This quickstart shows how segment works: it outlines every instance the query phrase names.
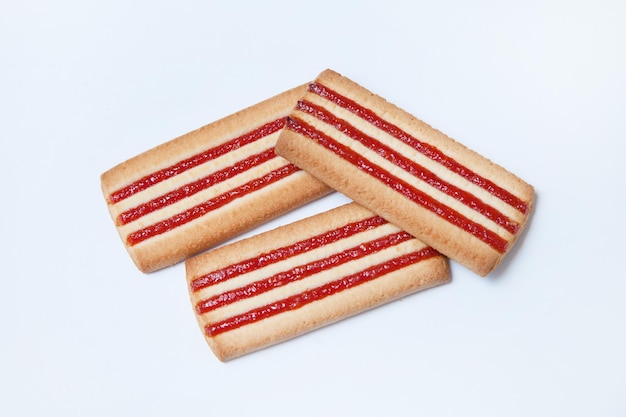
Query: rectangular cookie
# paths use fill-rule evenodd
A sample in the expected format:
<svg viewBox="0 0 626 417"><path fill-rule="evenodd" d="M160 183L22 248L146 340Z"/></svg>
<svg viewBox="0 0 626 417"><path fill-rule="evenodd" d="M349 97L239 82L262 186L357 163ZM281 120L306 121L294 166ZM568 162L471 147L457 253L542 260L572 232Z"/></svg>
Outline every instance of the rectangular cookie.
<svg viewBox="0 0 626 417"><path fill-rule="evenodd" d="M511 173L347 78L331 70L326 70L312 83L291 114L276 146L277 153L351 198L482 276L486 275L496 267L511 248L527 222L533 204L534 192L533 187Z"/></svg>
<svg viewBox="0 0 626 417"><path fill-rule="evenodd" d="M174 264L284 213L332 191L329 187L275 154L274 146L288 114L307 87L301 86L290 90L163 144L116 166L101 176L101 186L112 218L127 250L139 270L149 272Z"/></svg>
<svg viewBox="0 0 626 417"><path fill-rule="evenodd" d="M225 361L280 342L414 292L449 282L449 273L447 259L430 247L356 203L350 203L334 209L213 250L189 259L185 263L190 298L200 327L211 349L220 360Z"/></svg>

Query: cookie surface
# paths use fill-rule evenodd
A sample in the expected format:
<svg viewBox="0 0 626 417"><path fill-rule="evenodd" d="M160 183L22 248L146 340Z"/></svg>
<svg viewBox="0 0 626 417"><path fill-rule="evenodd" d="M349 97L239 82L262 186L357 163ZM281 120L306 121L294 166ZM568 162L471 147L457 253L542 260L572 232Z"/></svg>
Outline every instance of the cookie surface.
<svg viewBox="0 0 626 417"><path fill-rule="evenodd" d="M511 248L527 222L533 204L534 188L518 177L347 78L331 70L325 70L310 86L289 117L288 122L277 143L277 153L351 198L482 276L493 270Z"/></svg>
<svg viewBox="0 0 626 417"><path fill-rule="evenodd" d="M273 218L332 191L327 186L275 154L274 145L285 123L285 117L305 90L305 86L300 86L147 151L105 172L101 177L102 190L121 239L137 267L144 272L151 272L181 261Z"/></svg>
<svg viewBox="0 0 626 417"><path fill-rule="evenodd" d="M433 249L356 203L351 203L329 211L213 250L189 259L185 263L190 297L198 323L210 347L220 360L225 361L283 341L417 291L449 282L448 260Z"/></svg>

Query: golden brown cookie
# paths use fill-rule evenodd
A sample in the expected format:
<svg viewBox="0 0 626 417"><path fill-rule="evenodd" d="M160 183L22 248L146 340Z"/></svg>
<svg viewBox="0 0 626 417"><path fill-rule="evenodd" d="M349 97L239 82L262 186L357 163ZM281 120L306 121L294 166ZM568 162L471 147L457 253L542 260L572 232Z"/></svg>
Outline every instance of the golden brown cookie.
<svg viewBox="0 0 626 417"><path fill-rule="evenodd" d="M213 250L189 259L185 263L191 301L200 327L210 347L220 360L225 361L277 343L406 295L450 281L447 259L430 247L356 203L351 203L334 209Z"/></svg>
<svg viewBox="0 0 626 417"><path fill-rule="evenodd" d="M534 188L511 173L347 78L331 70L325 70L310 86L289 117L286 128L280 135L276 148L277 153L331 186L453 259L484 276L496 267L511 248L527 222L533 204Z"/></svg>
<svg viewBox="0 0 626 417"><path fill-rule="evenodd" d="M332 191L324 184L275 154L274 145L285 123L285 117L306 89L302 86L288 91L147 151L105 172L101 177L102 190L118 232L136 266L143 272L150 272L176 263Z"/></svg>

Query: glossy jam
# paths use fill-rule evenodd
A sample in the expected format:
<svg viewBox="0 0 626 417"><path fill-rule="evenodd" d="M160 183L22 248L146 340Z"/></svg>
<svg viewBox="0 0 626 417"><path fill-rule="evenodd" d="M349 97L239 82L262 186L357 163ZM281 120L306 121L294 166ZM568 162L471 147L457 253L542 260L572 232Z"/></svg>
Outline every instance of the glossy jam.
<svg viewBox="0 0 626 417"><path fill-rule="evenodd" d="M111 193L108 198L110 204L114 204L167 179L207 162L276 132L283 128L285 123L285 118L280 118L245 134L179 162L173 165L150 174L118 190Z"/></svg>
<svg viewBox="0 0 626 417"><path fill-rule="evenodd" d="M233 317L205 326L206 335L213 337L225 332L289 311L297 309L309 304L373 280L390 273L429 258L440 255L433 249L428 247L419 251L406 254L326 284L283 299L267 305L254 309Z"/></svg>
<svg viewBox="0 0 626 417"><path fill-rule="evenodd" d="M278 287L309 277L327 269L333 268L353 260L359 259L411 239L410 235L405 232L397 232L356 246L304 265L299 265L289 270L281 272L243 287L231 290L202 301L196 305L197 314L202 314L219 307L250 297L264 293Z"/></svg>
<svg viewBox="0 0 626 417"><path fill-rule="evenodd" d="M501 253L507 252L507 241L498 235L443 204L400 178L394 176L383 168L373 163L348 147L331 138L300 119L291 116L287 122L286 128L298 133L311 139L371 176L375 178L413 202L427 209L456 226L471 234Z"/></svg>
<svg viewBox="0 0 626 417"><path fill-rule="evenodd" d="M441 164L450 170L456 173L472 183L486 190L506 203L524 214L528 213L528 205L520 199L506 190L462 165L433 146L419 140L393 124L385 120L377 115L372 111L360 105L354 101L318 83L313 83L308 86L310 91L346 109L380 129L410 146L431 159Z"/></svg>
<svg viewBox="0 0 626 417"><path fill-rule="evenodd" d="M190 284L190 289L195 292L201 289L238 276L303 253L332 243L364 231L370 230L386 223L381 217L375 216L359 221L350 223L346 225L295 243L287 246L281 247L253 258L247 259L220 269L211 272L195 279Z"/></svg>
<svg viewBox="0 0 626 417"><path fill-rule="evenodd" d="M117 219L117 224L122 225L127 224L138 219L143 216L179 201L218 184L276 157L274 152L274 148L270 148L258 154L253 155L230 166L198 180L180 187L170 192L124 212L119 215Z"/></svg>
<svg viewBox="0 0 626 417"><path fill-rule="evenodd" d="M435 174L372 137L359 130L342 119L338 118L324 108L309 102L302 101L297 104L298 110L313 115L318 119L332 126L339 131L354 140L359 142L382 157L438 190L454 198L458 201L478 212L513 234L518 231L519 225L497 210L469 193L440 178Z"/></svg>
<svg viewBox="0 0 626 417"><path fill-rule="evenodd" d="M269 173L259 178L254 179L243 185L204 202L167 219L154 224L132 233L127 236L126 240L128 245L133 246L150 238L167 232L194 220L235 200L250 194L271 184L275 183L300 170L292 164L288 164Z"/></svg>

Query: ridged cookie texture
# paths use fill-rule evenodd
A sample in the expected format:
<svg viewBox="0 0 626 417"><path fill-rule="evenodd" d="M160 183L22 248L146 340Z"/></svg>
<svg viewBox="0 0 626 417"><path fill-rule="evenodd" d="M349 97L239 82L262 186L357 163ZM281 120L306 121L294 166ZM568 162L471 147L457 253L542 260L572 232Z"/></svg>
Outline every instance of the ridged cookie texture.
<svg viewBox="0 0 626 417"><path fill-rule="evenodd" d="M533 205L534 188L518 177L349 79L331 70L326 70L311 84L290 115L276 146L277 153L349 197L405 230L447 256L483 276L493 270L510 250L527 222Z"/></svg>
<svg viewBox="0 0 626 417"><path fill-rule="evenodd" d="M332 191L324 184L274 153L274 147L279 134L285 124L286 116L306 89L304 85L283 93L149 150L105 172L101 177L102 190L110 212L124 245L139 270L148 273L174 264Z"/></svg>
<svg viewBox="0 0 626 417"><path fill-rule="evenodd" d="M199 325L211 349L220 360L225 361L283 341L390 301L449 281L449 272L446 258L430 247L355 202L334 209L213 250L189 259L185 263L190 298Z"/></svg>

